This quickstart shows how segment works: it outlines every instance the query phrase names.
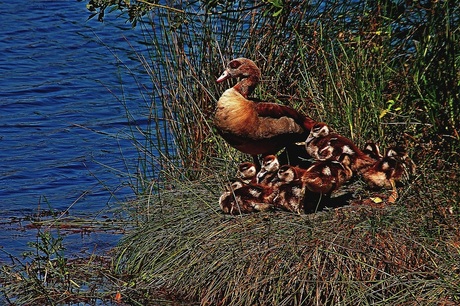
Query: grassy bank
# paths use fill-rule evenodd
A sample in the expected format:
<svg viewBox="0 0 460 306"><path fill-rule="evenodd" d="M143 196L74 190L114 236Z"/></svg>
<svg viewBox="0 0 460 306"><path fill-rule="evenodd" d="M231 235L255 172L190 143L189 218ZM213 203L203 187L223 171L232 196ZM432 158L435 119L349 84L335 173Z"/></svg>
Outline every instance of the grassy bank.
<svg viewBox="0 0 460 306"><path fill-rule="evenodd" d="M24 264L18 259L13 266L3 266L1 288L11 304L61 304L82 301L92 304L163 305L452 305L460 303L460 204L459 153L460 83L459 8L450 2L421 2L398 5L388 1L336 2L221 2L178 3L172 9L141 2L122 8L137 25L143 27L150 54L139 56L153 84L153 92L149 92L145 116L151 122L147 129L135 128L133 142L139 150L139 171L131 180L139 199L123 206L137 226L127 234L109 257L69 260L59 245L59 238L44 235L35 247L41 255L30 258L32 263ZM236 164L249 158L231 149L214 131L211 120L217 98L231 84L217 85L215 80L228 60L240 56L254 59L262 69L263 79L254 96L292 106L319 121L325 121L360 145L370 138L385 147L396 143L405 145L418 168L410 183L400 188L397 202L389 205L387 192L370 192L359 179L344 188L347 199L337 198L335 208L304 215L275 212L228 217L220 212L217 202L224 185L235 175ZM90 1L101 14L105 2Z"/></svg>
<svg viewBox="0 0 460 306"><path fill-rule="evenodd" d="M435 172L425 167L409 187L400 190L401 196L395 205L376 204L369 199L378 196L385 200L386 194L374 194L361 190L364 185L357 180L351 187L358 195L343 207L307 215L299 215L281 212L256 214L233 217L221 214L217 209L216 200L221 186L215 183L217 177L210 177L204 180L179 184L176 190L162 191L162 204L152 207L150 220L123 239L117 251L119 255L115 269L134 276L124 293L130 303L155 304L162 300L174 301L178 304L192 303L210 305L313 305L453 305L458 303L460 244L459 235L458 178L447 164Z"/></svg>

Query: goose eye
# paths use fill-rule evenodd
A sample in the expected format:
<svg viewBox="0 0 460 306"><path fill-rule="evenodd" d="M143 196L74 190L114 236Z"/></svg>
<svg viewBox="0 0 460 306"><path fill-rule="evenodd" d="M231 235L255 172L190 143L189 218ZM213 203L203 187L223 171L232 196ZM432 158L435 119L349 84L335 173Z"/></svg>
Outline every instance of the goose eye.
<svg viewBox="0 0 460 306"><path fill-rule="evenodd" d="M234 69L238 68L241 64L239 61L235 60L234 60L230 62L229 65L230 68Z"/></svg>
<svg viewBox="0 0 460 306"><path fill-rule="evenodd" d="M329 134L329 130L328 126L324 125L315 125L312 130L312 132L318 135L322 135L321 134L325 135Z"/></svg>

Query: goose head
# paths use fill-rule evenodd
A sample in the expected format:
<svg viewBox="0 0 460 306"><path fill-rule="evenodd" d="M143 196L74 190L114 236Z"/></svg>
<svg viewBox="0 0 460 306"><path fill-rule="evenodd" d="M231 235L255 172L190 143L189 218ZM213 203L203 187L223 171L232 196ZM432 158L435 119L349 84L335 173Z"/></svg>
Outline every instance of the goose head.
<svg viewBox="0 0 460 306"><path fill-rule="evenodd" d="M257 182L261 184L270 185L276 181L277 176L277 172L280 166L278 158L274 155L268 155L262 158L261 169L257 175Z"/></svg>
<svg viewBox="0 0 460 306"><path fill-rule="evenodd" d="M279 181L284 183L288 183L292 182L297 179L297 174L294 167L293 167L289 165L284 165L280 167L278 171L278 177Z"/></svg>
<svg viewBox="0 0 460 306"><path fill-rule="evenodd" d="M278 160L276 156L274 155L268 155L264 157L262 161L262 169L267 172L274 172L278 171L280 165Z"/></svg>
<svg viewBox="0 0 460 306"><path fill-rule="evenodd" d="M312 140L316 138L319 138L328 136L331 132L331 130L327 124L322 122L317 122L319 123L314 124L306 141L306 145L307 144Z"/></svg>
<svg viewBox="0 0 460 306"><path fill-rule="evenodd" d="M237 176L244 181L248 183L255 177L257 173L256 166L254 163L248 162L243 162L238 165L238 169Z"/></svg>
<svg viewBox="0 0 460 306"><path fill-rule="evenodd" d="M253 61L246 58L238 58L230 61L224 71L221 75L215 82L220 83L228 79L233 78L238 78L242 79L233 87L236 90L246 98L251 94L257 85L261 77L261 71Z"/></svg>
<svg viewBox="0 0 460 306"><path fill-rule="evenodd" d="M376 160L379 160L384 157L383 156L380 151L379 147L377 143L371 141L367 141L362 151L364 154Z"/></svg>

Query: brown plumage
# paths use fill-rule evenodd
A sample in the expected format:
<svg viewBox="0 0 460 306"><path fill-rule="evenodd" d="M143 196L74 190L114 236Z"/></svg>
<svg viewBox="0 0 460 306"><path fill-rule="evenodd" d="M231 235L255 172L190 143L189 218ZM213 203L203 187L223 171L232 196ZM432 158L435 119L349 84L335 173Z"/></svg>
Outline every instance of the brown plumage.
<svg viewBox="0 0 460 306"><path fill-rule="evenodd" d="M224 213L235 215L269 210L273 207L272 202L275 195L272 188L256 184L245 184L240 181L232 183L231 187L222 194L219 199L219 205Z"/></svg>
<svg viewBox="0 0 460 306"><path fill-rule="evenodd" d="M367 141L362 151L364 154L372 158L377 161L383 158L383 156L380 151L380 149L377 143L371 141Z"/></svg>
<svg viewBox="0 0 460 306"><path fill-rule="evenodd" d="M349 155L351 162L351 169L354 171L360 172L375 164L376 160L365 154L349 139L332 131L328 125L324 123L316 123L312 128L305 144L307 153L315 159L320 161L337 160L344 154Z"/></svg>
<svg viewBox="0 0 460 306"><path fill-rule="evenodd" d="M285 210L298 213L302 213L304 209L305 185L301 178L305 170L300 168L288 165L284 165L279 168L278 173L278 181L275 187L277 190L277 194L273 200L274 207Z"/></svg>
<svg viewBox="0 0 460 306"><path fill-rule="evenodd" d="M236 180L230 184L225 186L225 190L224 191L219 198L219 205L224 213L230 213L230 212L232 208L232 197L234 197L234 191L244 186L244 183L240 180Z"/></svg>
<svg viewBox="0 0 460 306"><path fill-rule="evenodd" d="M402 163L403 167L403 172L404 172L401 176L403 181L404 180L408 180L410 176L410 175L414 174L416 170L416 166L412 159L409 157L406 148L403 146L393 146L388 148L388 150L394 151L389 154L393 155L398 161Z"/></svg>
<svg viewBox="0 0 460 306"><path fill-rule="evenodd" d="M257 183L268 186L272 186L275 181L276 181L277 177L277 173L280 166L279 162L276 156L274 155L266 155L262 160L262 162L261 169L257 175Z"/></svg>
<svg viewBox="0 0 460 306"><path fill-rule="evenodd" d="M396 190L396 182L400 182L408 179L409 175L415 171L415 165L411 159L409 158L405 149L401 147L387 148L385 156L371 167L362 173L363 180L372 188L375 189L383 188Z"/></svg>
<svg viewBox="0 0 460 306"><path fill-rule="evenodd" d="M245 184L256 183L257 179L256 177L257 173L256 166L254 163L248 162L243 162L238 165L237 177L245 183Z"/></svg>
<svg viewBox="0 0 460 306"><path fill-rule="evenodd" d="M339 158L339 160L318 161L306 170L302 177L307 189L315 193L319 193L329 195L341 186L353 176L353 173L350 167L351 165L351 160L349 154L342 154Z"/></svg>
<svg viewBox="0 0 460 306"><path fill-rule="evenodd" d="M261 77L260 69L251 60L244 58L238 58L229 62L227 68L216 81L220 83L229 78L241 78L237 84L224 92L217 103L217 107L214 119L214 123L220 135L233 147L244 153L250 154L254 157L260 154L264 155L275 154L281 149L295 142L304 141L315 122L314 120L287 106L266 102L256 102L248 98L259 82Z"/></svg>

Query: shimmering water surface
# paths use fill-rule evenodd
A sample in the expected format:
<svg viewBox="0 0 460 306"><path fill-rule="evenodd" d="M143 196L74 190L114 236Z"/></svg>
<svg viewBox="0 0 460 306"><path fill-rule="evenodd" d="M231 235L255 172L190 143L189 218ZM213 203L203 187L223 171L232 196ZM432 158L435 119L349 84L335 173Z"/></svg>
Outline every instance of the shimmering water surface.
<svg viewBox="0 0 460 306"><path fill-rule="evenodd" d="M124 186L126 179L125 173L135 170L136 152L129 139L128 125L124 107L120 100L124 98L128 108L135 114L142 114L141 94L136 83L126 73L127 67L135 74L139 81L149 83L135 53L143 53L142 34L111 13L103 24L95 20L87 21L88 13L83 2L64 0L53 1L35 0L31 1L0 1L2 16L0 32L0 146L0 244L0 264L8 259L7 253L17 255L28 249L27 244L36 234L36 230L17 231L25 225L14 221L42 210L68 211L70 216L100 219L111 218L109 210L115 206L115 202L132 196L131 188ZM117 235L100 232L87 235L68 235L64 241L71 248L104 248L114 245L118 239ZM124 162L128 160L128 170Z"/></svg>

